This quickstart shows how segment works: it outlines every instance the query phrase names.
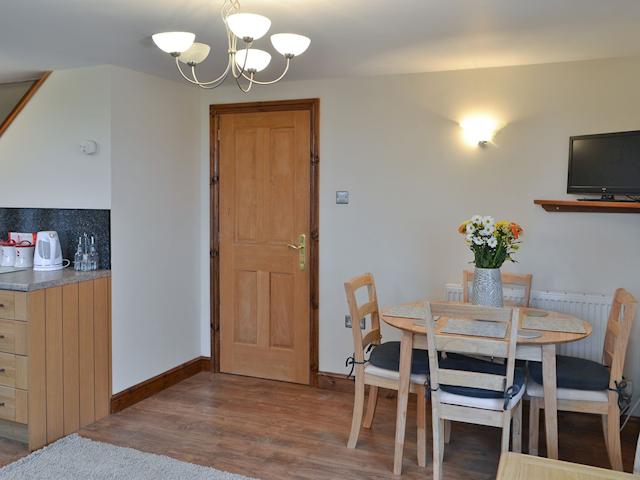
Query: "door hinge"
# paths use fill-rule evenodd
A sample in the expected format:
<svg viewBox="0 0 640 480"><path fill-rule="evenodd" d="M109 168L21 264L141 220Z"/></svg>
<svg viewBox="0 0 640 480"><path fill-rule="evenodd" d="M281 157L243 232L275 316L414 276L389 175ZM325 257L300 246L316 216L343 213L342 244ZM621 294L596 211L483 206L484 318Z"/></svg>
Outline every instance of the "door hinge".
<svg viewBox="0 0 640 480"><path fill-rule="evenodd" d="M319 165L319 156L312 153L311 156L311 164L312 166L316 166Z"/></svg>
<svg viewBox="0 0 640 480"><path fill-rule="evenodd" d="M215 175L211 177L211 185L218 184L219 182L219 176L217 175Z"/></svg>
<svg viewBox="0 0 640 480"><path fill-rule="evenodd" d="M214 258L218 257L219 253L217 249L211 249L210 252L210 257L213 258Z"/></svg>

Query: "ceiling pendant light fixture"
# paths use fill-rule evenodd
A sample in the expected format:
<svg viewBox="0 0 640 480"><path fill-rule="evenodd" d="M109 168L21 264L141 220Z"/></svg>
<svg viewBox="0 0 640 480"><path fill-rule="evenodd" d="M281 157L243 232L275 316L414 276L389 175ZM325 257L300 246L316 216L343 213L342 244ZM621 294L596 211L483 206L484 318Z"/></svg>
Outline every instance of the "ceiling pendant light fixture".
<svg viewBox="0 0 640 480"><path fill-rule="evenodd" d="M292 33L279 33L271 36L271 42L274 48L285 60L284 70L280 76L271 81L259 81L254 76L267 68L271 60L271 54L263 50L253 48L253 42L266 35L272 23L267 17L257 14L240 12L240 0L223 0L221 15L226 29L228 45L228 60L226 68L219 77L209 81L200 81L196 74L196 66L204 61L210 53L210 45L195 42L195 34L188 32L166 32L154 34L152 38L157 47L174 57L177 69L185 80L204 89L211 89L220 86L231 73L242 92L249 92L254 84L265 85L274 84L283 78L289 70L291 59L304 53L310 45L310 38ZM181 63L191 67L190 75L184 72ZM244 48L238 49L239 41Z"/></svg>

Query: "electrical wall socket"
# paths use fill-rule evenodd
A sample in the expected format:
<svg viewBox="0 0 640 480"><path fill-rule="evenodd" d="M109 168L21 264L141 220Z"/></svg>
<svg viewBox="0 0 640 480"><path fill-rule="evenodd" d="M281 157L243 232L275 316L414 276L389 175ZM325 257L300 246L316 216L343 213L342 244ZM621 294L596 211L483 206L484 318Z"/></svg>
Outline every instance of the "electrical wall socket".
<svg viewBox="0 0 640 480"><path fill-rule="evenodd" d="M352 328L352 318L349 314L345 315L345 328ZM360 329L365 331L366 327L366 320L367 319L363 318L360 321Z"/></svg>

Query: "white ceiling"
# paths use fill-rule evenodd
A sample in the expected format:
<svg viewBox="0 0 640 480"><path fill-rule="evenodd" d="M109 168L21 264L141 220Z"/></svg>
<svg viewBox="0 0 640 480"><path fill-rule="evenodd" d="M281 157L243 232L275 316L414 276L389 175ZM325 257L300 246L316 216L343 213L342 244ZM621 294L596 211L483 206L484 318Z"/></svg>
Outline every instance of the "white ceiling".
<svg viewBox="0 0 640 480"><path fill-rule="evenodd" d="M640 0L243 0L243 10L264 14L273 20L271 32L292 31L312 38L311 48L294 63L290 79L388 74L542 63L623 56L640 55ZM214 45L200 78L222 68L226 49L219 11L222 0L4 0L0 12L0 82L18 79L39 71L100 64L114 64L171 78L178 78L171 59L152 45L150 35L158 31L183 30L196 32L198 41ZM276 76L283 63L275 56L271 67L262 76ZM269 45L266 37L256 43Z"/></svg>

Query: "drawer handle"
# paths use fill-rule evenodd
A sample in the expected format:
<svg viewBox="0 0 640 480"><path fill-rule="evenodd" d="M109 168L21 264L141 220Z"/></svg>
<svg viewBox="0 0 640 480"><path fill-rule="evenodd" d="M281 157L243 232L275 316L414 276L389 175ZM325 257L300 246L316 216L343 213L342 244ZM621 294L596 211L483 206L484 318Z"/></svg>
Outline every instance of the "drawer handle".
<svg viewBox="0 0 640 480"><path fill-rule="evenodd" d="M5 373L6 371L6 369L4 368L0 368L0 373Z"/></svg>
<svg viewBox="0 0 640 480"><path fill-rule="evenodd" d="M4 339L5 337L5 335L4 334L0 334L0 339Z"/></svg>
<svg viewBox="0 0 640 480"><path fill-rule="evenodd" d="M5 305L2 303L0 303L0 308L5 308Z"/></svg>
<svg viewBox="0 0 640 480"><path fill-rule="evenodd" d="M5 406L5 402L0 402L0 407L4 407Z"/></svg>

